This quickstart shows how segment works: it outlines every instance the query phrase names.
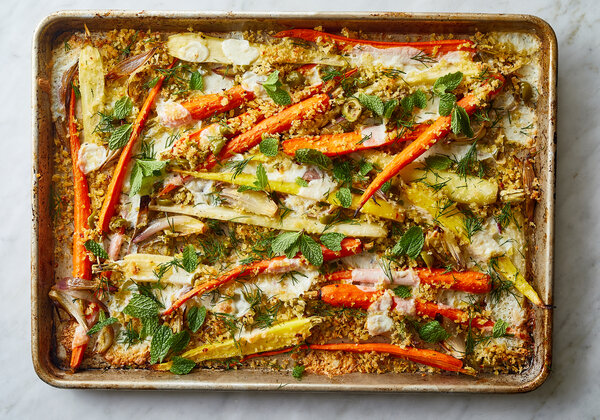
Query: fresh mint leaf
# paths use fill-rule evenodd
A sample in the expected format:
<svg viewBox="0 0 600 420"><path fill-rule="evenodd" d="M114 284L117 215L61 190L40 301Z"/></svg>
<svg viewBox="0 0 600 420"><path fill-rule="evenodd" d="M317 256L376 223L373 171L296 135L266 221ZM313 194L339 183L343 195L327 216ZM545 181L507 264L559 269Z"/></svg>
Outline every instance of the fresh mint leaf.
<svg viewBox="0 0 600 420"><path fill-rule="evenodd" d="M114 130L109 138L108 143L109 149L114 150L118 149L126 145L129 140L132 129L132 124L123 124Z"/></svg>
<svg viewBox="0 0 600 420"><path fill-rule="evenodd" d="M100 314L104 315L102 316L101 316L98 322L88 330L87 335L90 336L98 332L105 327L117 322L118 322L118 319L113 317L106 318L104 311L101 311Z"/></svg>
<svg viewBox="0 0 600 420"><path fill-rule="evenodd" d="M427 107L427 96L425 92L420 89L417 90L417 91L412 94L413 100L413 105L418 108L423 109Z"/></svg>
<svg viewBox="0 0 600 420"><path fill-rule="evenodd" d="M172 358L172 364L170 370L170 372L178 375L182 375L189 374L196 364L195 362L189 359L177 356Z"/></svg>
<svg viewBox="0 0 600 420"><path fill-rule="evenodd" d="M140 332L140 338L145 339L146 337L153 336L160 326L158 315L141 319L142 324L142 328Z"/></svg>
<svg viewBox="0 0 600 420"><path fill-rule="evenodd" d="M373 112L376 116L383 116L385 109L382 99L375 95L368 95L363 93L359 93L358 98L359 102L366 108Z"/></svg>
<svg viewBox="0 0 600 420"><path fill-rule="evenodd" d="M259 149L262 154L266 156L272 157L276 156L278 152L279 142L278 138L272 137L265 137L259 145Z"/></svg>
<svg viewBox="0 0 600 420"><path fill-rule="evenodd" d="M137 195L135 194L148 195L151 191L151 185L162 175L168 161L148 160L137 159L135 162L130 175L130 195Z"/></svg>
<svg viewBox="0 0 600 420"><path fill-rule="evenodd" d="M94 256L104 259L108 259L109 257L107 253L104 249L102 245L102 244L96 242L90 239L85 242L84 245L87 251L91 252Z"/></svg>
<svg viewBox="0 0 600 420"><path fill-rule="evenodd" d="M309 183L307 181L300 177L297 177L295 181L297 185L299 185L301 187L308 187L309 185Z"/></svg>
<svg viewBox="0 0 600 420"><path fill-rule="evenodd" d="M470 123L470 119L468 114L464 108L460 106L455 106L452 111L451 128L454 134L458 135L462 133L469 138L473 138L474 134Z"/></svg>
<svg viewBox="0 0 600 420"><path fill-rule="evenodd" d="M133 317L143 319L151 318L157 316L159 311L159 305L152 299L148 297L138 294L134 294L131 298L127 305L122 312Z"/></svg>
<svg viewBox="0 0 600 420"><path fill-rule="evenodd" d="M204 90L204 80L202 74L198 71L192 73L189 82L189 89L192 90L200 90L200 91Z"/></svg>
<svg viewBox="0 0 600 420"><path fill-rule="evenodd" d="M440 98L438 111L440 115L445 116L449 115L452 111L456 103L456 96L451 93L445 93L441 95L440 94Z"/></svg>
<svg viewBox="0 0 600 420"><path fill-rule="evenodd" d="M279 78L279 71L277 70L268 75L267 79L262 85L266 92L276 104L285 106L291 104L291 98L288 92L282 88L282 84Z"/></svg>
<svg viewBox="0 0 600 420"><path fill-rule="evenodd" d="M195 333L201 328L204 323L206 317L207 311L205 307L198 307L194 306L186 311L188 326L193 333Z"/></svg>
<svg viewBox="0 0 600 420"><path fill-rule="evenodd" d="M288 256L288 258L293 258L295 255L295 251L292 255L293 248L298 249L298 243L300 239L302 232L285 232L280 234L272 241L271 246L273 253L277 255L281 255L284 254Z"/></svg>
<svg viewBox="0 0 600 420"><path fill-rule="evenodd" d="M350 189L346 187L342 187L336 192L336 196L343 208L349 208L352 204L352 195Z"/></svg>
<svg viewBox="0 0 600 420"><path fill-rule="evenodd" d="M360 163L359 171L359 175L364 177L365 176L374 168L374 165L371 163L365 160Z"/></svg>
<svg viewBox="0 0 600 420"><path fill-rule="evenodd" d="M133 108L133 103L130 97L126 96L122 97L115 103L113 111L113 118L120 120L126 118L131 112Z"/></svg>
<svg viewBox="0 0 600 420"><path fill-rule="evenodd" d="M172 331L169 327L165 325L161 325L152 337L150 352L150 363L153 364L158 363L163 361L169 351L172 343L173 335Z"/></svg>
<svg viewBox="0 0 600 420"><path fill-rule="evenodd" d="M450 337L450 334L441 326L439 322L434 320L425 324L418 329L419 336L426 342L431 343L436 343L445 340Z"/></svg>
<svg viewBox="0 0 600 420"><path fill-rule="evenodd" d="M392 99L390 100L385 102L384 105L383 117L387 119L391 118L392 114L400 102L396 99Z"/></svg>
<svg viewBox="0 0 600 420"><path fill-rule="evenodd" d="M184 350L189 343L190 339L190 334L184 330L178 333L177 333L172 336L170 350L174 353L179 353Z"/></svg>
<svg viewBox="0 0 600 420"><path fill-rule="evenodd" d="M412 290L408 286L400 285L393 289L394 294L397 296L401 298L410 298L412 295Z"/></svg>
<svg viewBox="0 0 600 420"><path fill-rule="evenodd" d="M444 170L449 168L452 164L452 160L448 156L444 155L437 154L437 155L430 156L425 159L425 163L428 168L435 170Z"/></svg>
<svg viewBox="0 0 600 420"><path fill-rule="evenodd" d="M300 149L295 152L295 158L299 163L304 164L311 164L316 166L322 169L328 169L331 165L331 159L318 150L312 149Z"/></svg>
<svg viewBox="0 0 600 420"><path fill-rule="evenodd" d="M198 257L195 249L193 245L187 245L184 249L182 255L182 264L184 269L189 273L193 273L196 269L198 265Z"/></svg>
<svg viewBox="0 0 600 420"><path fill-rule="evenodd" d="M391 180L386 182L380 187L380 191L383 193L387 193L390 190L391 186Z"/></svg>
<svg viewBox="0 0 600 420"><path fill-rule="evenodd" d="M460 72L450 73L445 75L437 79L433 86L433 90L436 95L440 96L447 92L451 91L457 88L460 84L463 79L463 74L459 71Z"/></svg>
<svg viewBox="0 0 600 420"><path fill-rule="evenodd" d="M323 264L323 255L322 250L320 245L315 241L310 236L303 234L300 239L300 250L309 263L313 265L318 267Z"/></svg>
<svg viewBox="0 0 600 420"><path fill-rule="evenodd" d="M327 248L331 250L336 252L341 251L342 247L341 244L342 240L346 237L344 234L335 232L326 233L320 236L320 240L323 245Z"/></svg>
<svg viewBox="0 0 600 420"><path fill-rule="evenodd" d="M256 175L256 180L254 181L253 186L240 186L238 189L239 192L242 192L250 190L255 191L262 191L267 190L269 185L268 183L268 179L265 168L262 163L257 166Z"/></svg>
<svg viewBox="0 0 600 420"><path fill-rule="evenodd" d="M422 229L418 226L413 226L407 230L391 251L393 255L406 255L413 259L415 259L419 256L424 244L424 234Z"/></svg>
<svg viewBox="0 0 600 420"><path fill-rule="evenodd" d="M352 181L351 167L348 161L342 162L335 162L333 166L332 172L335 179L343 183L348 183Z"/></svg>
<svg viewBox="0 0 600 420"><path fill-rule="evenodd" d="M498 319L495 323L492 332L492 337L494 338L498 338L503 337L507 335L506 332L509 324L501 319Z"/></svg>

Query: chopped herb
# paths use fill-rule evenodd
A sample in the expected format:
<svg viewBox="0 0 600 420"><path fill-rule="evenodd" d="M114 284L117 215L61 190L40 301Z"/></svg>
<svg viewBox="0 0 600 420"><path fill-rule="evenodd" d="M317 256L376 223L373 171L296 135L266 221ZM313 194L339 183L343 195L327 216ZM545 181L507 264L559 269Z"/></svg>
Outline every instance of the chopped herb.
<svg viewBox="0 0 600 420"><path fill-rule="evenodd" d="M253 186L240 186L237 191L241 192L250 190L257 191L266 191L269 187L268 178L264 167L262 163L257 166L256 175L256 179L253 184Z"/></svg>
<svg viewBox="0 0 600 420"><path fill-rule="evenodd" d="M309 185L309 183L307 181L300 177L297 177L295 181L297 185L299 185L301 187L308 187Z"/></svg>
<svg viewBox="0 0 600 420"><path fill-rule="evenodd" d="M128 143L132 129L132 124L123 124L114 130L111 135L108 142L109 149L114 150L118 149L124 146Z"/></svg>
<svg viewBox="0 0 600 420"><path fill-rule="evenodd" d="M144 86L148 88L153 88L157 84L161 77L157 76L148 81Z"/></svg>
<svg viewBox="0 0 600 420"><path fill-rule="evenodd" d="M190 339L190 334L184 330L177 333L172 336L170 350L174 353L179 353L185 349L189 343Z"/></svg>
<svg viewBox="0 0 600 420"><path fill-rule="evenodd" d="M411 57L411 59L419 62L425 66L425 67L429 67L428 63L429 64L432 64L437 62L437 60L433 57L428 55L428 54L421 50L419 53Z"/></svg>
<svg viewBox="0 0 600 420"><path fill-rule="evenodd" d="M173 374L182 375L189 374L196 364L195 362L189 359L178 356L174 356L172 360L172 364L170 370Z"/></svg>
<svg viewBox="0 0 600 420"><path fill-rule="evenodd" d="M358 98L359 102L366 108L373 112L376 116L383 116L385 109L383 101L378 96L374 95L368 95L363 93L359 93Z"/></svg>
<svg viewBox="0 0 600 420"><path fill-rule="evenodd" d="M302 378L305 370L305 366L301 365L295 365L292 371L292 376L296 379L300 381Z"/></svg>
<svg viewBox="0 0 600 420"><path fill-rule="evenodd" d="M225 168L230 170L233 174L232 179L235 179L238 175L242 174L244 170L247 165L253 158L253 156L250 157L242 160L240 160L227 162L224 166Z"/></svg>
<svg viewBox="0 0 600 420"><path fill-rule="evenodd" d="M304 257L308 260L308 262L316 266L322 265L323 261L323 256L321 247L309 236L300 231L298 232L285 232L280 234L272 241L271 246L272 252L277 255L285 254L289 258L293 257L300 251Z"/></svg>
<svg viewBox="0 0 600 420"><path fill-rule="evenodd" d="M187 245L184 249L182 255L182 265L185 270L189 273L193 273L196 269L198 265L198 257L195 249L193 245Z"/></svg>
<svg viewBox="0 0 600 420"><path fill-rule="evenodd" d="M262 154L266 156L272 157L276 156L278 152L279 142L278 138L272 137L265 137L259 145L259 149Z"/></svg>
<svg viewBox="0 0 600 420"><path fill-rule="evenodd" d="M204 82L203 75L198 71L196 71L191 74L189 82L189 89L192 90L198 90L203 91L204 89Z"/></svg>
<svg viewBox="0 0 600 420"><path fill-rule="evenodd" d="M437 155L430 156L425 159L425 163L427 168L435 170L444 170L449 168L452 164L452 160L448 156L444 155L437 154Z"/></svg>
<svg viewBox="0 0 600 420"><path fill-rule="evenodd" d="M443 95L444 93L449 92L455 89L459 86L463 79L463 74L459 71L460 72L450 73L445 75L437 79L433 87L433 91L439 96Z"/></svg>
<svg viewBox="0 0 600 420"><path fill-rule="evenodd" d="M392 99L390 100L385 102L384 105L383 117L387 119L391 118L392 114L400 102L396 99Z"/></svg>
<svg viewBox="0 0 600 420"><path fill-rule="evenodd" d="M340 202L341 206L345 208L349 208L352 204L352 195L350 189L347 187L341 187L336 193L336 197L339 202Z"/></svg>
<svg viewBox="0 0 600 420"><path fill-rule="evenodd" d="M109 257L107 253L104 249L102 245L102 244L96 242L90 239L85 242L84 245L87 251L91 252L94 256L104 259L108 259Z"/></svg>
<svg viewBox="0 0 600 420"><path fill-rule="evenodd" d="M152 184L158 180L162 175L168 161L147 160L137 159L131 171L130 180L130 195L132 196L137 194L144 195L150 194Z"/></svg>
<svg viewBox="0 0 600 420"><path fill-rule="evenodd" d="M432 343L436 343L445 340L450 337L450 334L441 326L439 322L434 320L427 323L422 326L418 330L419 335L424 342Z"/></svg>
<svg viewBox="0 0 600 420"><path fill-rule="evenodd" d="M483 230L483 220L474 215L470 213L464 215L466 216L463 218L464 229L467 237L470 243L473 235L478 232Z"/></svg>
<svg viewBox="0 0 600 420"><path fill-rule="evenodd" d="M400 285L393 289L394 294L399 297L402 298L410 298L412 295L412 289L407 286Z"/></svg>
<svg viewBox="0 0 600 420"><path fill-rule="evenodd" d="M195 333L201 328L204 323L206 317L207 311L205 307L198 307L194 306L186 311L187 322L188 326L193 333Z"/></svg>
<svg viewBox="0 0 600 420"><path fill-rule="evenodd" d="M492 332L492 337L494 338L498 338L503 337L507 335L506 332L509 324L501 319L498 319L495 323Z"/></svg>
<svg viewBox="0 0 600 420"><path fill-rule="evenodd" d="M346 237L343 233L331 232L329 233L324 233L320 238L321 243L327 248L333 251L341 251L342 247L341 244L342 240Z"/></svg>
<svg viewBox="0 0 600 420"><path fill-rule="evenodd" d="M290 96L288 92L281 87L283 85L279 79L279 71L277 70L271 73L270 73L266 81L262 85L266 92L276 104L281 105L290 105L292 101Z"/></svg>
<svg viewBox="0 0 600 420"><path fill-rule="evenodd" d="M404 254L413 259L415 259L419 256L424 244L424 234L422 229L418 226L413 226L407 230L401 238L391 250L392 255L402 255Z"/></svg>
<svg viewBox="0 0 600 420"><path fill-rule="evenodd" d="M322 169L328 169L331 165L331 159L318 150L312 149L300 149L295 152L295 158L299 163L304 164L312 164Z"/></svg>
<svg viewBox="0 0 600 420"><path fill-rule="evenodd" d="M163 361L167 354L171 346L173 334L170 328L166 325L161 325L152 337L150 352L150 363L153 364Z"/></svg>
<svg viewBox="0 0 600 420"><path fill-rule="evenodd" d="M127 305L122 312L133 317L143 319L151 318L157 316L159 311L159 305L152 299L146 296L139 294L134 294Z"/></svg>
<svg viewBox="0 0 600 420"><path fill-rule="evenodd" d="M92 335L98 332L105 327L117 322L118 322L117 318L112 317L106 318L106 315L104 311L100 311L99 314L99 319L97 323L88 330L87 335L91 336Z"/></svg>
<svg viewBox="0 0 600 420"><path fill-rule="evenodd" d="M113 117L118 120L121 120L129 116L133 108L133 103L130 97L126 96L122 97L115 103L113 111Z"/></svg>
<svg viewBox="0 0 600 420"><path fill-rule="evenodd" d="M452 109L451 128L454 134L458 135L461 133L465 134L468 138L472 138L474 135L474 133L470 123L469 115L463 107L457 105Z"/></svg>

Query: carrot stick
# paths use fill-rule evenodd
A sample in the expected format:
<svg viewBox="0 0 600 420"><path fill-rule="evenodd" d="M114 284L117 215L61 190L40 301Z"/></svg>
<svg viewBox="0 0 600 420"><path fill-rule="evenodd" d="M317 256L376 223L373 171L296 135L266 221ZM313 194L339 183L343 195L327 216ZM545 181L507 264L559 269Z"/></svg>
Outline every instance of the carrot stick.
<svg viewBox="0 0 600 420"><path fill-rule="evenodd" d="M85 240L84 236L87 229L89 230L88 221L91 211L91 204L90 200L87 180L85 175L81 170L78 163L78 158L80 146L80 142L75 115L76 96L74 90L71 88L69 112L69 131L72 166L74 186L74 223L73 246L73 277L91 281L92 271L92 263L84 246Z"/></svg>
<svg viewBox="0 0 600 420"><path fill-rule="evenodd" d="M359 287L349 284L334 284L323 286L320 290L320 299L324 302L337 307L344 307L366 309L382 295L383 291L377 291L369 292L361 290Z"/></svg>
<svg viewBox="0 0 600 420"><path fill-rule="evenodd" d="M249 130L235 137L227 143L217 159L221 161L228 159L238 153L242 153L257 145L261 140L263 134L273 134L282 132L290 128L294 121L300 121L311 118L316 114L322 113L329 109L330 104L329 97L325 94L318 94L298 103L291 105L275 115L265 119L257 124ZM214 156L210 155L201 167L205 169L211 169L218 161Z"/></svg>
<svg viewBox="0 0 600 420"><path fill-rule="evenodd" d="M86 345L82 345L73 347L71 351L71 355L70 366L71 370L73 371L77 370L80 366L83 360L85 351L87 347L87 343Z"/></svg>
<svg viewBox="0 0 600 420"><path fill-rule="evenodd" d="M180 104L189 111L193 119L198 120L204 119L218 113L222 113L237 108L247 101L254 99L255 96L253 92L244 90L240 84L222 93L218 93L199 96L188 100Z"/></svg>
<svg viewBox="0 0 600 420"><path fill-rule="evenodd" d="M361 344L345 343L337 343L333 344L309 344L308 349L313 350L340 351L358 353L369 353L373 352L380 353L387 353L392 356L409 360L414 362L449 371L465 373L468 371L462 369L463 365L462 361L449 355L432 350L409 347L401 347L396 345L384 343L365 343Z"/></svg>
<svg viewBox="0 0 600 420"><path fill-rule="evenodd" d="M285 140L282 144L283 152L293 157L298 149L314 149L319 151L328 156L338 156L360 151L391 145L397 142L409 141L414 140L427 129L428 124L420 124L413 130L406 130L399 138L392 134L385 139L380 141L369 139L363 142L363 135L359 132L340 133L309 137L298 137Z"/></svg>
<svg viewBox="0 0 600 420"><path fill-rule="evenodd" d="M417 268L416 271L422 283L428 284L440 287L440 286L449 288L453 290L460 290L470 293L479 294L488 293L491 289L491 278L487 274L474 271L464 271L460 272L454 271L447 271L443 269L439 269Z"/></svg>
<svg viewBox="0 0 600 420"><path fill-rule="evenodd" d="M116 206L119 200L125 176L130 162L134 147L144 127L153 104L160 90L165 79L166 75L162 75L159 79L155 86L151 89L141 109L137 116L128 142L123 149L106 193L100 213L98 217L97 228L100 234L102 234L108 231L110 221L116 209ZM168 68L173 68L177 60L174 60Z"/></svg>
<svg viewBox="0 0 600 420"><path fill-rule="evenodd" d="M382 185L394 176L403 168L417 158L431 147L439 140L448 135L451 130L451 115L447 116L441 116L430 126L414 141L394 157L392 161L386 165L382 171L375 178L361 197L356 215L360 209ZM457 105L463 107L469 116L480 106L480 99L473 93L467 95L458 101ZM488 98L490 98L501 90L501 86L488 94ZM504 82L503 76L495 76L495 78Z"/></svg>
<svg viewBox="0 0 600 420"><path fill-rule="evenodd" d="M266 260L259 261L244 265L238 266L219 277L196 286L181 297L167 309L163 313L165 316L170 314L177 309L194 296L203 294L207 292L215 289L235 279L246 277L252 277L262 273L280 261L286 260L286 256L282 256ZM342 250L337 252L331 251L321 245L323 253L323 260L326 261L333 259L355 254L361 252L362 248L360 240L352 238L345 238L342 242Z"/></svg>
<svg viewBox="0 0 600 420"><path fill-rule="evenodd" d="M448 271L441 269L415 268L415 271L419 278L420 282L431 285L435 287L441 287L478 294L488 293L491 289L491 280L490 276L484 273L473 271ZM345 270L327 274L327 281L352 281L352 270ZM382 270L380 275L385 276ZM373 279L378 281L380 279Z"/></svg>
<svg viewBox="0 0 600 420"><path fill-rule="evenodd" d="M293 29L279 32L273 36L280 38L286 37L303 39L310 42L316 42L320 39L334 43L340 48L349 47L357 45L368 45L382 49L388 48L409 47L419 49L428 54L440 54L453 51L476 51L472 41L464 39L417 42L395 42L375 41L349 38L308 29Z"/></svg>

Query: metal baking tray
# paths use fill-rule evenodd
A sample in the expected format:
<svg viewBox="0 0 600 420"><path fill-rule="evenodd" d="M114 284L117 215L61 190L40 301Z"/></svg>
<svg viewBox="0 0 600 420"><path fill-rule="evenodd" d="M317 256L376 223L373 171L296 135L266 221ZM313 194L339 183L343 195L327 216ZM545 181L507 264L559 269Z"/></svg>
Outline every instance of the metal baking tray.
<svg viewBox="0 0 600 420"><path fill-rule="evenodd" d="M48 94L43 91L38 82L38 78L48 78L50 71L51 49L57 37L66 32L81 31L85 23L91 31L105 31L117 28L152 29L165 32L188 30L216 32L264 29L312 28L321 25L325 31L335 32L344 27L365 32L405 35L447 34L464 35L493 31L526 32L537 35L541 41L542 89L537 110L539 128L536 170L541 184L541 198L535 210L536 231L530 239L528 277L545 303L552 305L553 261L553 232L555 185L557 46L555 34L545 21L530 15L367 13L300 13L97 11L61 11L46 17L38 26L33 39L33 70L32 109L33 133L31 299L32 356L35 371L42 380L55 387L74 388L249 390L314 391L443 392L513 393L530 391L540 386L548 377L551 366L552 342L552 309L533 309L534 329L534 356L531 364L523 373L506 375L481 374L476 377L450 374L370 374L354 373L332 378L316 375L308 375L298 382L287 372L248 370L217 371L201 370L185 376L139 369L84 370L73 374L60 369L52 357L52 304L47 294L55 281L52 226L50 199L53 147L53 132Z"/></svg>

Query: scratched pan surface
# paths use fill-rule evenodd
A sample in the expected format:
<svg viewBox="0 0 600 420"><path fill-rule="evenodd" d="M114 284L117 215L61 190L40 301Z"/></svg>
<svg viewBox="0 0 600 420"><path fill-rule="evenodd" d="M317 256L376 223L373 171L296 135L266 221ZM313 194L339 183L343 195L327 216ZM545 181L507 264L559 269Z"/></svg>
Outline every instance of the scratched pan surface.
<svg viewBox="0 0 600 420"><path fill-rule="evenodd" d="M541 185L541 198L535 210L536 230L530 239L528 277L545 303L552 304L553 263L553 235L555 171L557 46L555 34L547 23L536 17L522 15L448 14L362 13L257 13L66 11L53 14L42 21L36 31L33 44L33 156L31 292L32 296L32 357L35 370L41 379L53 386L71 388L178 389L233 390L334 391L421 392L465 392L502 393L531 391L541 385L550 373L552 346L552 310L534 309L534 355L530 367L521 374L501 375L481 374L476 377L450 374L369 374L355 373L332 378L308 374L300 383L293 379L289 372L253 370L212 371L202 370L183 376L146 370L90 369L72 374L60 369L52 355L52 304L47 294L55 279L54 266L52 224L50 212L50 191L52 171L53 141L49 99L37 83L38 78L48 78L50 71L51 48L57 37L66 32L81 31L85 23L91 31L104 31L121 28L150 29L164 32L184 31L191 27L196 31L219 32L265 29L311 28L321 25L325 31L337 32L344 27L365 32L391 34L399 39L408 35L429 34L450 34L471 36L477 32L501 31L534 33L541 39L542 92L537 109L539 128L536 169Z"/></svg>

